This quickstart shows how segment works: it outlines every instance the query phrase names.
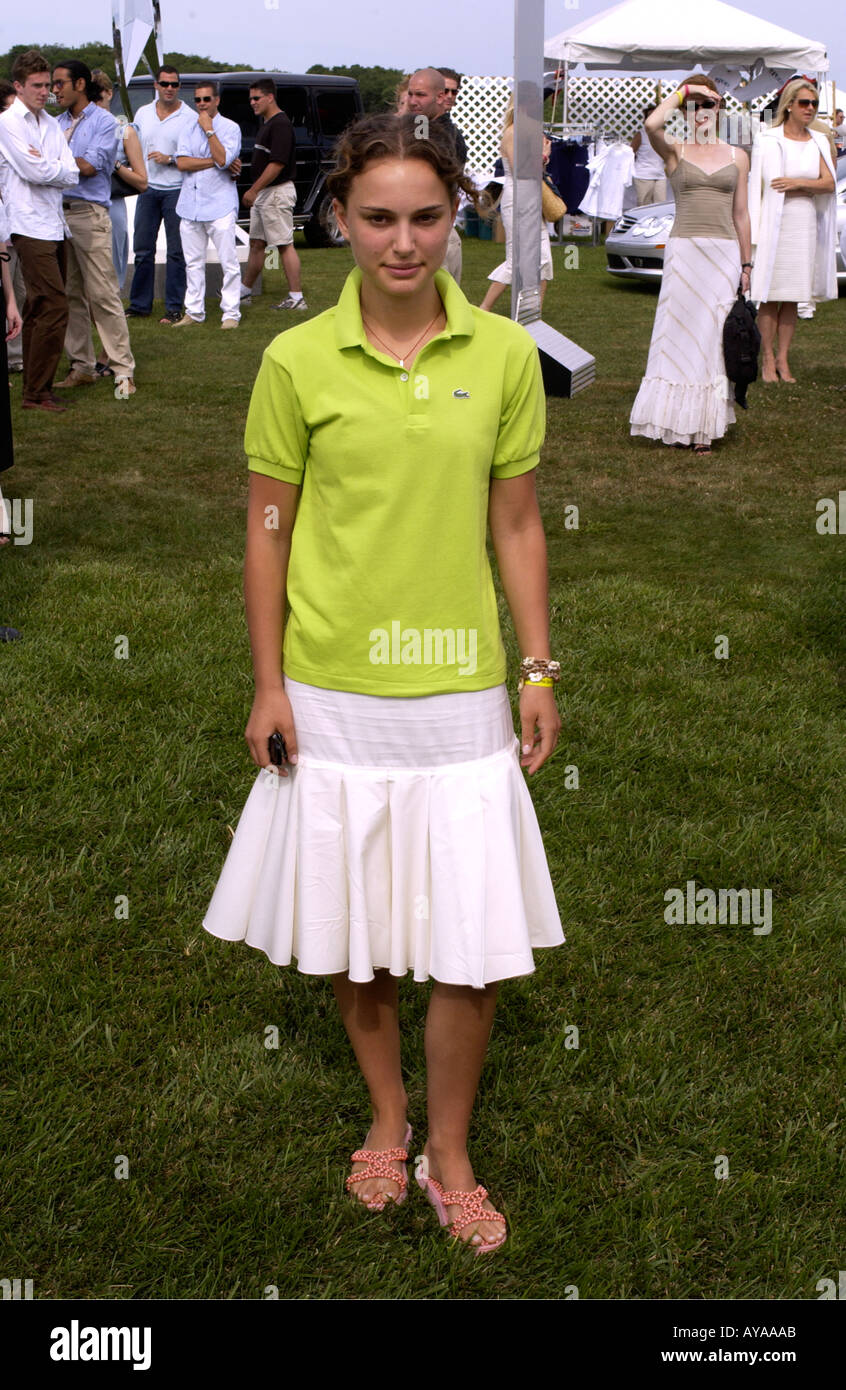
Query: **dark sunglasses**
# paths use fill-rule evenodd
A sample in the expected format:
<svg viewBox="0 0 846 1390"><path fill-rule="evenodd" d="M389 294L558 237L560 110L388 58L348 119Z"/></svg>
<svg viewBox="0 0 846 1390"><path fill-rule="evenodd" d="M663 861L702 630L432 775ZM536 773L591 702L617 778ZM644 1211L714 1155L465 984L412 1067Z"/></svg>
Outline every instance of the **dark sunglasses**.
<svg viewBox="0 0 846 1390"><path fill-rule="evenodd" d="M208 103L212 102L215 98L211 95L207 96L195 96L194 99L195 103Z"/></svg>
<svg viewBox="0 0 846 1390"><path fill-rule="evenodd" d="M180 85L180 81L176 81L158 80L158 87L171 88L178 88Z"/></svg>
<svg viewBox="0 0 846 1390"><path fill-rule="evenodd" d="M718 108L720 104L719 101L708 98L694 99L693 104L694 111L703 110L713 110Z"/></svg>
<svg viewBox="0 0 846 1390"><path fill-rule="evenodd" d="M801 107L807 108L810 107L816 109L818 108L819 104L818 100L814 99L797 99L796 104Z"/></svg>

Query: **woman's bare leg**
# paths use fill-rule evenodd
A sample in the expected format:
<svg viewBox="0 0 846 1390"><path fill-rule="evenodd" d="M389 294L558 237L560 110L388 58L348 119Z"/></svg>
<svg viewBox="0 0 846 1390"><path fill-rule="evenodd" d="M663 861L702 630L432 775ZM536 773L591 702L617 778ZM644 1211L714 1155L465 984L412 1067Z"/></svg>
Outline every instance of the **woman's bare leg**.
<svg viewBox="0 0 846 1390"><path fill-rule="evenodd" d="M472 1191L477 1184L467 1151L467 1138L471 1116L495 1012L497 983L478 989L434 982L426 1020L425 1037L429 1133L424 1151L428 1157L430 1174L447 1190ZM480 1222L466 1227L460 1238L475 1242L500 1240L504 1230L501 1222ZM454 1219L459 1215L459 1207L448 1207L449 1218Z"/></svg>
<svg viewBox="0 0 846 1390"><path fill-rule="evenodd" d="M776 357L776 368L784 380L791 381L796 380L792 376L788 361L788 353L795 329L798 315L798 304L790 302L785 302L780 305L778 317L778 351Z"/></svg>
<svg viewBox="0 0 846 1390"><path fill-rule="evenodd" d="M397 979L384 970L378 970L372 982L364 984L351 982L346 974L332 976L332 984L343 1022L369 1091L373 1115L371 1127L362 1147L376 1149L401 1147L405 1138L407 1101L401 1069ZM392 1201L399 1193L399 1185L387 1179L376 1178L355 1184L353 1191L364 1205L368 1205L381 1194ZM354 1163L352 1172L360 1171L366 1165Z"/></svg>
<svg viewBox="0 0 846 1390"><path fill-rule="evenodd" d="M762 381L767 382L774 382L778 379L776 371L774 351L779 309L779 303L762 303L759 307L757 318L757 323L761 336L762 360Z"/></svg>
<svg viewBox="0 0 846 1390"><path fill-rule="evenodd" d="M490 285L480 306L482 310L490 311L502 293L507 287L504 283L494 281Z"/></svg>

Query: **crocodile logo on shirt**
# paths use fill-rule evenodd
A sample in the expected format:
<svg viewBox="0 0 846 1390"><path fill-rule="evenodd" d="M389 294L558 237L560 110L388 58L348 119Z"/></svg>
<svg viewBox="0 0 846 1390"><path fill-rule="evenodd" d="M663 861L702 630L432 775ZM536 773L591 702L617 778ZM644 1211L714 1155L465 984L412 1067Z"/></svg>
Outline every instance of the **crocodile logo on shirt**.
<svg viewBox="0 0 846 1390"><path fill-rule="evenodd" d="M453 391L453 398L464 398L469 399L470 395L469 391L458 388Z"/></svg>

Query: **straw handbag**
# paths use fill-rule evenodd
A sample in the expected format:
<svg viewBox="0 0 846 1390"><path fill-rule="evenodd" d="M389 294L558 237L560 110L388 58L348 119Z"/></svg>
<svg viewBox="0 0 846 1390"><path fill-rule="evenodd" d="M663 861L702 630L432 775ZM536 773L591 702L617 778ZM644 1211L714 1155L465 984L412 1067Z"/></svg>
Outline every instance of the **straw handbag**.
<svg viewBox="0 0 846 1390"><path fill-rule="evenodd" d="M549 177L544 174L542 182L542 217L544 221L557 222L567 211L566 205Z"/></svg>

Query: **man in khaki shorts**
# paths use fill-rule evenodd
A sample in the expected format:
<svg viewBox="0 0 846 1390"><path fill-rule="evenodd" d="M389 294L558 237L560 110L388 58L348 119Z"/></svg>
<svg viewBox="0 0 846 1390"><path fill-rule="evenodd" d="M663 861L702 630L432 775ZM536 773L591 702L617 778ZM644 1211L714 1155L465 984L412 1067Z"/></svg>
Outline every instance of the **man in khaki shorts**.
<svg viewBox="0 0 846 1390"><path fill-rule="evenodd" d="M253 285L264 267L265 252L268 245L278 247L289 290L288 296L272 308L304 311L308 307L301 291L301 268L299 258L293 244L293 213L296 201L294 130L289 119L277 105L275 83L269 79L259 79L250 88L249 97L253 112L263 121L257 135L251 163L252 184L243 197L243 204L250 209L250 249L241 289L241 300L250 300Z"/></svg>

